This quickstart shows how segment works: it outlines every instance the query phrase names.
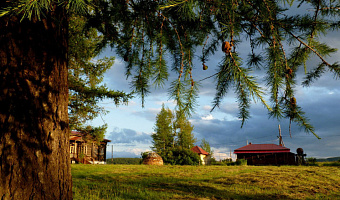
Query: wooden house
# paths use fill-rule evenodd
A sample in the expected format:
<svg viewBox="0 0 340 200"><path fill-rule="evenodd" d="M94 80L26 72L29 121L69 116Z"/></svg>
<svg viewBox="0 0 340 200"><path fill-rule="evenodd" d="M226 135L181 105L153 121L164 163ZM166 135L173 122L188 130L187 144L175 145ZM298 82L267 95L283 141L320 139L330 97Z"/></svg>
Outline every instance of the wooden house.
<svg viewBox="0 0 340 200"><path fill-rule="evenodd" d="M198 154L200 158L201 164L203 165L210 164L211 156L210 154L201 148L197 146L194 147L190 150Z"/></svg>
<svg viewBox="0 0 340 200"><path fill-rule="evenodd" d="M71 163L95 164L105 164L106 162L106 151L107 143L112 141L105 139L98 143L99 142L89 140L89 139L85 140L82 133L76 131L72 131L70 135L70 153Z"/></svg>
<svg viewBox="0 0 340 200"><path fill-rule="evenodd" d="M291 152L289 148L284 147L280 145L272 144L254 144L250 143L247 145L242 147L235 150L234 149L234 154L238 155L237 156L237 159L243 159L247 160L247 164L250 165L295 165L296 163L295 158L295 154Z"/></svg>

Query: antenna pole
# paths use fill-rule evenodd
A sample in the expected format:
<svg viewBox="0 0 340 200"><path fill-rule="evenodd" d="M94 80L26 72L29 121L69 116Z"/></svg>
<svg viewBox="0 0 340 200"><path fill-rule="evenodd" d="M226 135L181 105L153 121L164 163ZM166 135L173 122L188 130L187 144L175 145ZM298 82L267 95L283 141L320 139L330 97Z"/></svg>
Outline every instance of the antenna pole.
<svg viewBox="0 0 340 200"><path fill-rule="evenodd" d="M285 147L282 137L281 133L281 129L280 124L278 125L279 131L279 145Z"/></svg>

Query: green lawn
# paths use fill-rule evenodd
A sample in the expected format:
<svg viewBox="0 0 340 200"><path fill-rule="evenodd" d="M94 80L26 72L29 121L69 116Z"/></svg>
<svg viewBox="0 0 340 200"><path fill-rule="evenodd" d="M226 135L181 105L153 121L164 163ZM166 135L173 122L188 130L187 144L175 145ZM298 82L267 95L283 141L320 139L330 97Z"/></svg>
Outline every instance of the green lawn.
<svg viewBox="0 0 340 200"><path fill-rule="evenodd" d="M136 165L72 165L73 187L74 199L151 199L149 200L161 199L264 199L340 199L340 167L328 166L317 167L311 166L283 166L279 167L275 166L158 166Z"/></svg>

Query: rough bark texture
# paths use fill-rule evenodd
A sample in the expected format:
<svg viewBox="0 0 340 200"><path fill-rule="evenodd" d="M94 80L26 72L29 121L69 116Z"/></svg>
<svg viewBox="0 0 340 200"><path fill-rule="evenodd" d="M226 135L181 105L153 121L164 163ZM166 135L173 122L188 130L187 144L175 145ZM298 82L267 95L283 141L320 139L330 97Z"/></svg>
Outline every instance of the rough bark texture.
<svg viewBox="0 0 340 200"><path fill-rule="evenodd" d="M59 5L45 16L41 21L32 19L31 21L25 19L20 22L21 18L14 16L0 18L0 168L0 199L72 199L72 186L69 156L69 138L67 105L68 105L67 70L67 32L68 20L65 10Z"/></svg>

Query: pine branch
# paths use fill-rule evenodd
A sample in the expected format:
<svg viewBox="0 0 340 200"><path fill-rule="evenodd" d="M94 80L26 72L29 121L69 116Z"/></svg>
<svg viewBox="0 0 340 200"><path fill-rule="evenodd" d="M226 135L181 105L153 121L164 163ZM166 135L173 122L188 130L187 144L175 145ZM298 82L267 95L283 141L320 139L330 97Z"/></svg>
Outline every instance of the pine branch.
<svg viewBox="0 0 340 200"><path fill-rule="evenodd" d="M292 36L302 44L317 55L322 61L325 65L330 66L332 65L328 63L317 51L303 41L298 37L291 32L286 29L287 28L281 27L286 30L288 34L290 34Z"/></svg>
<svg viewBox="0 0 340 200"><path fill-rule="evenodd" d="M73 91L81 94L86 96L90 98L97 98L101 99L108 98L114 99L115 104L118 105L122 103L127 105L129 98L130 100L133 96L132 92L129 94L119 91L110 90L103 86L99 87L94 87L96 88L86 86L83 82L78 81L71 77L69 77L69 82L68 80L69 88L69 89Z"/></svg>
<svg viewBox="0 0 340 200"><path fill-rule="evenodd" d="M83 0L61 0L57 1L49 0L20 0L18 1L9 3L3 7L0 11L0 17L2 17L8 15L15 15L22 14L21 20L26 19L32 20L34 18L41 20L42 17L45 17L45 13L48 12L52 11L54 5L61 6L65 6L66 4L66 9L74 13L79 13L83 14L87 12L88 6L87 1Z"/></svg>
<svg viewBox="0 0 340 200"><path fill-rule="evenodd" d="M302 115L304 115L304 111L303 113L300 108L299 108L294 119L292 120L296 122L300 125L300 126L305 128L305 132L308 133L312 133L317 139L321 139L315 132L315 130L313 126L309 123L307 118Z"/></svg>
<svg viewBox="0 0 340 200"><path fill-rule="evenodd" d="M310 86L311 83L313 83L313 81L321 77L321 76L325 71L325 66L327 66L323 63L321 63L314 71L310 72L309 72L305 78L305 79L302 83L302 85L307 87Z"/></svg>
<svg viewBox="0 0 340 200"><path fill-rule="evenodd" d="M168 1L170 2L166 5L162 6L160 6L160 10L168 9L169 8L176 7L187 2L189 0L185 0L181 1Z"/></svg>

